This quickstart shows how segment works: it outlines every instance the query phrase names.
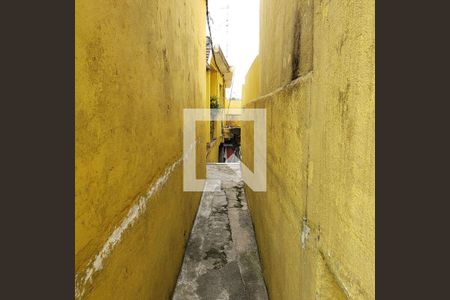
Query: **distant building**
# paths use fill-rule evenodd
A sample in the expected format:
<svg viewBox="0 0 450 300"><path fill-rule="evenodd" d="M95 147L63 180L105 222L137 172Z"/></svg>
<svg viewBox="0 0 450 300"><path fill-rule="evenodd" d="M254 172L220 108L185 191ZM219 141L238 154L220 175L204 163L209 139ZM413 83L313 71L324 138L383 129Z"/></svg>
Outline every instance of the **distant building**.
<svg viewBox="0 0 450 300"><path fill-rule="evenodd" d="M206 100L210 108L226 108L225 89L230 88L233 74L233 68L228 63L220 47L212 44L210 37L206 37ZM211 121L209 125L210 139L206 146L207 148L207 162L216 162L221 161L222 156L219 155L220 150L223 146L224 140L223 134L224 122Z"/></svg>

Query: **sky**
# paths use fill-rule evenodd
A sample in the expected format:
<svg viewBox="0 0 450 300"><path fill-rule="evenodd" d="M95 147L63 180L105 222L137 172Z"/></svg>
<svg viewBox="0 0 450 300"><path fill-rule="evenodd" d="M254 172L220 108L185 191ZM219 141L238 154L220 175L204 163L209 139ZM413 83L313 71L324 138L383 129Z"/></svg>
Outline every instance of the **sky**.
<svg viewBox="0 0 450 300"><path fill-rule="evenodd" d="M242 86L245 82L245 76L253 61L259 52L259 0L209 0L208 3L211 21L210 22L214 46L219 44L226 57L229 64L234 67L234 73L233 77L232 88L226 90L228 99L230 96L241 99Z"/></svg>

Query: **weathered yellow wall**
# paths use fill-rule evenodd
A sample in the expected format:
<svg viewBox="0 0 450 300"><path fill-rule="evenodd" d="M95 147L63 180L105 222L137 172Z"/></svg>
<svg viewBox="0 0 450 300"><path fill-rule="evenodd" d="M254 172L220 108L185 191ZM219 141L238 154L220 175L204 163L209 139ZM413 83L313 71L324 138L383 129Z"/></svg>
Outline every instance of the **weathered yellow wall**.
<svg viewBox="0 0 450 300"><path fill-rule="evenodd" d="M312 57L313 23L312 19L314 6L319 3L315 0L285 0L281 1L267 0L261 0L260 9L260 59L264 60L261 64L261 95L267 94L289 83L292 79L309 72L312 67Z"/></svg>
<svg viewBox="0 0 450 300"><path fill-rule="evenodd" d="M206 89L206 93L205 98L206 106L209 107L210 103L211 92L210 88L211 76L211 72L210 70L206 70L206 83L205 81Z"/></svg>
<svg viewBox="0 0 450 300"><path fill-rule="evenodd" d="M211 61L210 79L210 86L209 90L210 92L210 96L215 96L218 98L219 102L219 108L223 108L225 104L224 89L224 81L221 75L217 70L215 65L213 61ZM222 90L220 90L220 85L222 86Z"/></svg>
<svg viewBox="0 0 450 300"><path fill-rule="evenodd" d="M225 102L225 107L226 109L230 108L231 109L235 109L240 110L242 107L242 102L239 100L230 100L226 99Z"/></svg>
<svg viewBox="0 0 450 300"><path fill-rule="evenodd" d="M200 197L199 193L186 193L182 191L182 132L183 108L205 107L205 1L130 0L125 2L109 0L76 0L75 76L76 80L75 135L75 198L75 258L77 297L88 299L167 299L174 287L183 256L184 246L189 234ZM200 164L199 171L204 173L205 145L208 134L204 126L198 135L197 160ZM144 205L138 206L139 197L144 195Z"/></svg>
<svg viewBox="0 0 450 300"><path fill-rule="evenodd" d="M374 103L374 52L375 44L374 21L374 1L343 0L339 1L292 1L263 0L261 6L261 42L260 46L261 92L263 96L245 106L246 108L267 108L267 192L253 192L246 187L247 196L253 219L265 277L271 299L375 299L374 196ZM253 159L253 136L247 121L243 123L242 148L244 162L250 166ZM296 69L290 62L298 58ZM293 16L307 16L297 21ZM294 37L301 41L295 46Z"/></svg>
<svg viewBox="0 0 450 300"><path fill-rule="evenodd" d="M242 94L241 98L242 104L243 106L252 100L256 99L260 94L260 70L259 55L254 60L245 78L245 83L242 90Z"/></svg>
<svg viewBox="0 0 450 300"><path fill-rule="evenodd" d="M217 138L210 146L210 148L207 153L206 162L209 163L216 163L218 162L219 148L220 144L222 141L222 139L221 138Z"/></svg>
<svg viewBox="0 0 450 300"><path fill-rule="evenodd" d="M211 60L210 65L211 69L207 71L207 84L210 84L207 88L207 93L209 93L208 100L208 106L210 97L215 96L217 97L219 105L219 109L223 109L225 106L224 88L220 89L220 85L224 86L224 81L222 77L218 71L216 66L213 60ZM215 121L214 132L214 138L216 139L207 153L206 161L210 163L218 162L219 145L222 141L222 121ZM208 123L207 127L209 134L210 127L210 123Z"/></svg>
<svg viewBox="0 0 450 300"><path fill-rule="evenodd" d="M229 119L230 118L237 117L242 114L242 101L236 100L225 100L225 112ZM236 120L228 120L224 122L225 126L238 127L240 127L240 121ZM231 112L237 112L237 114L231 114Z"/></svg>

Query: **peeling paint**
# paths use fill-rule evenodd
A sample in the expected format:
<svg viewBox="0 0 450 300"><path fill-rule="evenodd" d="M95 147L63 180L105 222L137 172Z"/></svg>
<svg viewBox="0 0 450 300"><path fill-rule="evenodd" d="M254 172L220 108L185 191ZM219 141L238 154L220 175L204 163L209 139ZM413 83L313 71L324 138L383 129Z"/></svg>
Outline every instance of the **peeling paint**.
<svg viewBox="0 0 450 300"><path fill-rule="evenodd" d="M247 186L245 191L253 220L269 296L274 299L375 299L375 95L374 56L375 42L374 15L375 1L285 0L281 6L278 0L263 0L260 9L260 50L258 58L258 70L249 69L243 95L245 108L267 109L267 170L267 193L256 193ZM253 127L243 122L241 132L242 161L247 165L253 161ZM259 96L248 99L248 88L259 86ZM324 264L318 254L322 250L329 264ZM288 57L293 55L291 63L287 64ZM292 75L300 75L294 81ZM297 67L301 73L294 73Z"/></svg>
<svg viewBox="0 0 450 300"><path fill-rule="evenodd" d="M145 195L139 197L138 202L131 207L128 212L126 217L119 226L117 226L100 251L88 265L82 275L77 274L75 282L75 296L78 300L84 295L86 283L92 283L92 278L94 274L102 269L104 259L109 256L109 255L113 249L120 241L124 232L135 223L138 218L142 215L145 210L147 204L150 199L167 181L170 175L183 159L183 157L177 160L165 170L162 176L158 178L153 186L149 189Z"/></svg>
<svg viewBox="0 0 450 300"><path fill-rule="evenodd" d="M137 203L130 208L126 216L122 221L119 226L116 227L105 243L102 248L88 264L84 271L78 273L75 279L75 295L76 299L81 299L84 295L87 283L92 283L92 279L95 273L99 271L103 268L103 260L108 257L113 249L120 241L124 232L136 222L136 221L145 211L147 204L154 194L163 187L177 166L192 153L195 143L194 143L189 147L189 151L183 156L178 159L165 169L163 173L149 189L145 194L139 197Z"/></svg>
<svg viewBox="0 0 450 300"><path fill-rule="evenodd" d="M75 4L75 158L75 210L74 281L77 298L88 299L168 299L175 284L183 256L184 247L193 223L201 193L183 193L181 160L168 178L158 182L159 177L182 156L183 126L183 109L188 108L207 108L205 80L206 1L181 1L179 6L164 0L99 1L77 0ZM205 178L205 144L208 140L207 126L202 122L196 126L195 134L200 146L195 150L197 178ZM151 199L147 198L152 186L156 186Z"/></svg>
<svg viewBox="0 0 450 300"><path fill-rule="evenodd" d="M302 231L301 236L302 249L305 249L307 239L309 235L310 231L310 229L307 224L307 220L305 217L303 220L303 227Z"/></svg>

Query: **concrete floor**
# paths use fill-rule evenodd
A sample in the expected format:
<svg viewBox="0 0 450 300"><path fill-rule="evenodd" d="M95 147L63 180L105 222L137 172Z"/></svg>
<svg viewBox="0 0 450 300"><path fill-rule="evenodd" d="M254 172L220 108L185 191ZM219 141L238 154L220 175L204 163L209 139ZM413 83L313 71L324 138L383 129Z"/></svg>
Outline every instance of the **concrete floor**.
<svg viewBox="0 0 450 300"><path fill-rule="evenodd" d="M208 191L203 192L198 213L186 249L183 264L172 300L183 300L256 299L268 299L266 289L262 275L254 232L243 189L239 164L207 164Z"/></svg>

